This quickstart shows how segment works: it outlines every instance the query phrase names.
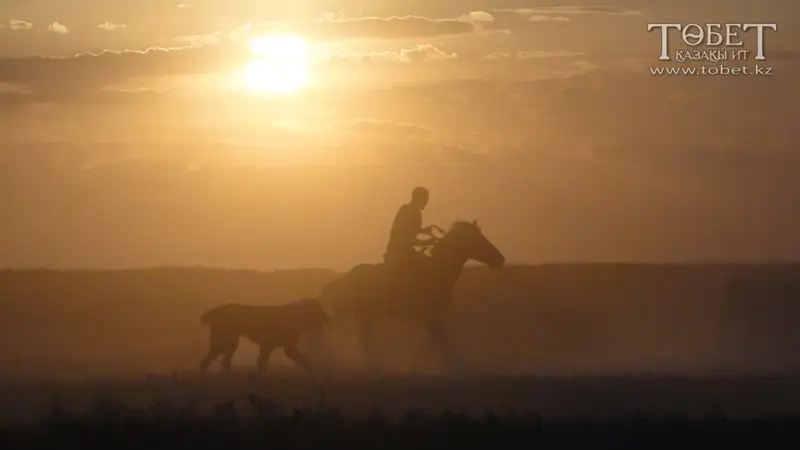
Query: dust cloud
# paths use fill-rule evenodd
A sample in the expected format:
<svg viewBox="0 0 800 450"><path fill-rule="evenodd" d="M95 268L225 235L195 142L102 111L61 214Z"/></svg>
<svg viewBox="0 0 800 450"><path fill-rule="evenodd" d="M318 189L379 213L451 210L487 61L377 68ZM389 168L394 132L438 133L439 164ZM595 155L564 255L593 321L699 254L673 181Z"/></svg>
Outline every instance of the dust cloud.
<svg viewBox="0 0 800 450"><path fill-rule="evenodd" d="M444 320L457 350L479 373L558 375L607 374L791 372L800 367L800 360L791 350L800 339L799 326L800 270L795 266L693 265L585 265L510 266L499 271L468 267L456 287L453 303ZM121 271L0 271L0 375L7 379L51 379L195 372L208 343L207 330L198 322L201 312L223 303L276 304L316 295L321 286L340 275L326 270L264 272L195 268L159 268ZM372 345L378 350L382 371L398 374L435 374L445 370L435 357L424 329L399 322L380 325ZM327 369L342 372L359 367L354 325L342 320L325 329ZM254 365L258 348L243 339L233 365L243 371ZM292 370L290 361L277 351L270 363L274 370Z"/></svg>

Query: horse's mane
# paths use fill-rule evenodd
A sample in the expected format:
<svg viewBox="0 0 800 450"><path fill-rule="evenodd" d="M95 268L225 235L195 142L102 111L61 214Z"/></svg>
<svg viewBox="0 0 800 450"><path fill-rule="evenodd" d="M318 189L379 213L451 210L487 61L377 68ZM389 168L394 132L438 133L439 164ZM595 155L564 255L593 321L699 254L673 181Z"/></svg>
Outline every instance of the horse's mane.
<svg viewBox="0 0 800 450"><path fill-rule="evenodd" d="M472 221L462 220L460 219L453 222L446 233L442 237L439 243L442 244L447 241L451 241L464 233L474 232L483 233L477 223L477 220ZM436 244L433 248L434 252L441 249L441 245Z"/></svg>
<svg viewBox="0 0 800 450"><path fill-rule="evenodd" d="M462 219L458 219L453 222L449 228L448 232L455 231L461 229L469 228L476 229L480 232L480 228L477 223L477 220L471 221L464 220Z"/></svg>

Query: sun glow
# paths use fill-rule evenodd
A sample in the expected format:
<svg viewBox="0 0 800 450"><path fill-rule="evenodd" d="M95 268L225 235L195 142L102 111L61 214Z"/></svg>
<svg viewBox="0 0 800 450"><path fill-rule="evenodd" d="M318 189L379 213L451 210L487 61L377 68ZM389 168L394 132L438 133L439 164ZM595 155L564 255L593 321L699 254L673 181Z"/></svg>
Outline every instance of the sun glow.
<svg viewBox="0 0 800 450"><path fill-rule="evenodd" d="M250 49L255 54L254 58L244 69L245 82L248 88L255 91L268 94L290 94L298 91L308 84L309 49L307 44L299 35L274 35L257 38L250 42Z"/></svg>

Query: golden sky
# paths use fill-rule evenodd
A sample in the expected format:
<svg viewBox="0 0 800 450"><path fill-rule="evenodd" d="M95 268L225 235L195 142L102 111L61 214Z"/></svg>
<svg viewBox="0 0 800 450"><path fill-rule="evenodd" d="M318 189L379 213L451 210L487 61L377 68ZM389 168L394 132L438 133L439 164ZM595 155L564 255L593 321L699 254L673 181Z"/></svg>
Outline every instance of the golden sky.
<svg viewBox="0 0 800 450"><path fill-rule="evenodd" d="M435 1L184 1L0 0L0 266L117 267L182 264L264 268L348 266L381 258L394 213L419 183L430 188L432 198L423 220L445 226L457 218L479 219L487 235L513 262L588 261L785 260L800 256L800 196L798 25L797 3L789 0L689 1L538 2L518 0ZM778 32L766 32L766 61L741 60L741 64L770 66L772 76L653 76L651 67L680 67L681 63L659 63L660 37L647 23L778 23ZM755 31L743 33L744 48L755 50Z"/></svg>

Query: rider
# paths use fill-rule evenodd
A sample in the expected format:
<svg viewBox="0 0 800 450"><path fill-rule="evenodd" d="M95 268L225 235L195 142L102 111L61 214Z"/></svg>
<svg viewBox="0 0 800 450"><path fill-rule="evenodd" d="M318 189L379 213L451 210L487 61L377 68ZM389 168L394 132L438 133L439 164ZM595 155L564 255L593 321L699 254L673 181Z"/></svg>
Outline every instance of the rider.
<svg viewBox="0 0 800 450"><path fill-rule="evenodd" d="M422 216L421 211L426 207L429 197L429 191L423 187L417 187L413 190L411 201L401 206L397 212L391 229L390 240L384 258L386 264L394 267L411 265L420 261L425 255L415 250L414 246L424 246L433 245L438 240L432 233L433 228L440 229L434 225L422 228ZM431 237L427 239L419 239L418 234L425 234Z"/></svg>

